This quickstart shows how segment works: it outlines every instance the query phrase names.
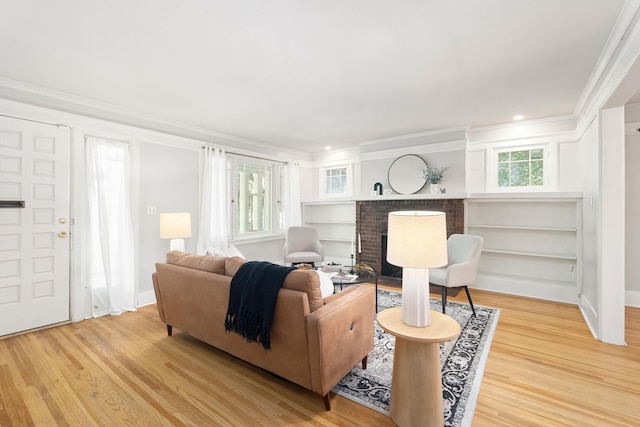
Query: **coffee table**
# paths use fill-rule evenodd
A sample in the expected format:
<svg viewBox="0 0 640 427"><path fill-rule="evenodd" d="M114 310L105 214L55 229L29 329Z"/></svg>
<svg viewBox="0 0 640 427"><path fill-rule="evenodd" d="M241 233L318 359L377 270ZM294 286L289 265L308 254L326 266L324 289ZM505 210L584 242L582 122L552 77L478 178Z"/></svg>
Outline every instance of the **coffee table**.
<svg viewBox="0 0 640 427"><path fill-rule="evenodd" d="M430 311L430 325L425 327L412 327L402 322L401 307L394 307L381 311L376 318L382 329L396 337L390 397L390 417L399 426L444 426L442 376L440 362L439 343L454 339L461 331L460 325L451 317L436 311Z"/></svg>
<svg viewBox="0 0 640 427"><path fill-rule="evenodd" d="M339 285L341 291L344 285L352 285L366 283L375 283L376 297L376 313L378 309L378 279L375 271L367 269L360 269L356 267L354 274L358 276L355 278L344 277L350 274L349 273L341 272L331 278L334 286Z"/></svg>

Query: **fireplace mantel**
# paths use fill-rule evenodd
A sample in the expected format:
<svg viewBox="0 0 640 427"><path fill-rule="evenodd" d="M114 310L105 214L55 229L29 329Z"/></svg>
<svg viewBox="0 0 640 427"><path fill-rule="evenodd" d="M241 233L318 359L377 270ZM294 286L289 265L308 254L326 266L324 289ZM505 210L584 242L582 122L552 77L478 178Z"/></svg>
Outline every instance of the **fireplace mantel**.
<svg viewBox="0 0 640 427"><path fill-rule="evenodd" d="M356 197L355 201L378 201L401 200L431 200L454 199L465 199L470 197L469 193L419 193L417 194L404 195L400 194L370 196L370 195Z"/></svg>

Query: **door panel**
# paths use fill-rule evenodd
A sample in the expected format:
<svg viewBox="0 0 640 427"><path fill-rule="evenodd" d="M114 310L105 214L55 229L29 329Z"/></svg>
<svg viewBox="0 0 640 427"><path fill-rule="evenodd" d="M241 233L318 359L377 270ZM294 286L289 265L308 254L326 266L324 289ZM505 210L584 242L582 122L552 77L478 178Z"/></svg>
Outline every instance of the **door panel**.
<svg viewBox="0 0 640 427"><path fill-rule="evenodd" d="M70 136L69 129L15 119L0 117L0 336L69 320L70 316L69 307L69 222ZM24 207L2 207L2 201L24 201Z"/></svg>

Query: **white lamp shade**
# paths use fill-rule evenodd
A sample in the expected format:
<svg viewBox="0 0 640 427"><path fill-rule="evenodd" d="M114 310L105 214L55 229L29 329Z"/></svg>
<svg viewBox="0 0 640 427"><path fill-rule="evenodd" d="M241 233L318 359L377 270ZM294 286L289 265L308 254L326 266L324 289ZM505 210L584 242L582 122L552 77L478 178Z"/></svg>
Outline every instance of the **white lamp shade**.
<svg viewBox="0 0 640 427"><path fill-rule="evenodd" d="M167 239L179 239L191 237L191 217L189 212L180 212L176 213L160 213L160 238Z"/></svg>
<svg viewBox="0 0 640 427"><path fill-rule="evenodd" d="M444 212L426 211L395 211L388 214L387 261L391 264L402 267L418 269L424 269L444 266L448 263L447 250L446 216Z"/></svg>

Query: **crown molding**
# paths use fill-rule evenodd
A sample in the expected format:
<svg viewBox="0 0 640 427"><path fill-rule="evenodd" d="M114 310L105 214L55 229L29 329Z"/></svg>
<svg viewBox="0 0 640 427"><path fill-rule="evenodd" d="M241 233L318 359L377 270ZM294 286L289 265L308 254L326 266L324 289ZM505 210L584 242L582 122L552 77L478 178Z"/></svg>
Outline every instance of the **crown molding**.
<svg viewBox="0 0 640 427"><path fill-rule="evenodd" d="M295 150L286 150L281 147L196 126L100 102L6 78L0 76L0 97L8 100L106 121L197 140L223 145L229 145L233 148L244 149L249 149L253 151L272 155L276 152L278 157L300 157L306 159L310 158L309 154Z"/></svg>

